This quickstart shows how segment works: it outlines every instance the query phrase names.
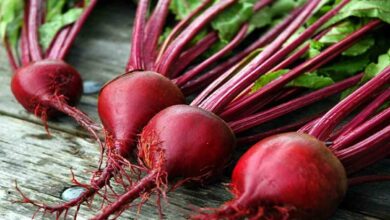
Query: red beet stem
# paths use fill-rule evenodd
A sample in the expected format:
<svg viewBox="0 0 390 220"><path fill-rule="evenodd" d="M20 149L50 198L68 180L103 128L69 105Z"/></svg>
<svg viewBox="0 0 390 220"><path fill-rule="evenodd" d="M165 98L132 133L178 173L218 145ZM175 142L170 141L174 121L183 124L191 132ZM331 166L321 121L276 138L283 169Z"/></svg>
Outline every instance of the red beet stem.
<svg viewBox="0 0 390 220"><path fill-rule="evenodd" d="M146 19L149 4L149 0L140 0L138 4L134 25L132 36L132 40L130 56L127 66L126 70L129 71L139 70L143 70L145 69L144 58L144 43Z"/></svg>
<svg viewBox="0 0 390 220"><path fill-rule="evenodd" d="M232 130L236 133L238 133L259 125L263 123L281 116L306 106L330 96L338 93L358 83L362 75L361 74L351 77L347 79L329 86L322 89L317 90L310 93L294 99L285 103L279 105L267 110L233 122L229 123Z"/></svg>
<svg viewBox="0 0 390 220"><path fill-rule="evenodd" d="M29 12L29 1L25 1L24 13L23 18L23 23L26 24L22 26L21 37L20 45L21 47L21 58L22 66L24 66L30 63L31 61L31 57L29 49L28 32L28 28Z"/></svg>
<svg viewBox="0 0 390 220"><path fill-rule="evenodd" d="M248 25L246 23L237 34L235 38L231 41L222 49L215 54L204 61L200 64L190 70L174 80L175 83L180 87L187 83L190 80L194 77L198 75L203 71L230 52L241 43L241 42L245 37L248 29Z"/></svg>
<svg viewBox="0 0 390 220"><path fill-rule="evenodd" d="M219 114L223 108L243 89L247 87L257 79L260 75L264 74L271 69L276 64L291 52L295 50L297 47L308 39L324 24L337 14L337 12L350 0L344 0L336 7L324 15L308 28L296 39L291 43L280 50L278 50L283 44L307 19L313 12L320 2L315 1L310 1L308 4L289 27L263 51L247 66L230 80L226 83L200 105L202 107L208 110Z"/></svg>
<svg viewBox="0 0 390 220"><path fill-rule="evenodd" d="M46 56L50 59L58 59L58 57L63 46L69 34L72 27L73 26L68 26L66 27L65 27L57 33L57 35L46 52Z"/></svg>
<svg viewBox="0 0 390 220"><path fill-rule="evenodd" d="M244 96L234 103L234 105L231 103L227 105L225 110L220 114L222 118L232 118L237 119L235 118L247 116L259 110L270 102L268 98L262 98L262 96L257 97L257 93L261 93L261 90L246 96ZM303 55L304 55L309 48L309 44L299 50L280 63L269 72L272 72L286 68L301 57ZM323 32L314 38L319 39L329 31L329 29ZM289 96L289 93L282 93L281 98L279 95L275 96L275 99L279 98L281 99L285 98L282 96ZM294 91L290 91L294 94L300 89L298 88L294 88Z"/></svg>
<svg viewBox="0 0 390 220"><path fill-rule="evenodd" d="M165 76L169 76L169 68L174 61L178 58L184 48L196 35L201 30L216 16L222 11L228 7L234 4L238 0L224 0L226 1L221 1L215 4L209 8L205 11L190 24L171 44L166 50L162 56L160 61L157 64L156 68L156 72L157 72Z"/></svg>
<svg viewBox="0 0 390 220"><path fill-rule="evenodd" d="M28 29L27 25L23 25L22 27L21 36L20 47L21 45L21 57L22 55L21 61L23 66L24 66L30 63L31 59L29 48L28 35ZM25 6L23 22L24 24L28 24L29 10L29 1L25 1Z"/></svg>
<svg viewBox="0 0 390 220"><path fill-rule="evenodd" d="M110 204L103 209L100 214L99 214L95 216L90 220L103 220L108 219L108 217L112 214L116 212L120 212L121 210L125 208L126 205L130 203L134 200L140 197L141 194L149 192L154 188L155 188L160 174L155 171L151 171L148 175L141 179L141 180L131 187L131 189L117 198L116 201Z"/></svg>
<svg viewBox="0 0 390 220"><path fill-rule="evenodd" d="M174 39L193 19L211 3L211 0L203 0L203 2L193 11L185 18L182 20L176 25L175 26L172 31L168 36L164 42L161 47L157 58L157 61L158 63L161 58L161 57L169 45Z"/></svg>
<svg viewBox="0 0 390 220"><path fill-rule="evenodd" d="M390 89L386 89L383 93L376 97L376 99L367 106L359 113L349 122L345 125L333 135L328 139L333 140L337 139L342 136L346 135L358 126L360 125L368 118L384 103L390 98Z"/></svg>
<svg viewBox="0 0 390 220"><path fill-rule="evenodd" d="M286 100L290 98L295 96L301 92L302 92L302 89L301 88L293 87L294 88L290 88L283 92L283 94L278 97L275 101L276 103L285 101Z"/></svg>
<svg viewBox="0 0 390 220"><path fill-rule="evenodd" d="M319 2L317 1L310 1L304 8L301 13L297 15L296 19L271 43L258 55L247 65L237 74L220 88L218 89L206 99L199 106L210 111L217 113L231 101L241 91L250 85L256 79L270 69L263 68L263 72L256 71L259 65L263 66L264 61L265 62L276 53L285 42L306 20L310 16L312 12ZM285 52L291 52L290 50ZM270 64L268 67L271 68Z"/></svg>
<svg viewBox="0 0 390 220"><path fill-rule="evenodd" d="M30 0L29 9L29 17L27 25L28 25L28 32L27 32L29 43L29 47L31 55L31 57L33 61L37 61L42 60L42 54L41 49L39 43L38 32L39 22L39 15L41 11L42 5L42 0Z"/></svg>
<svg viewBox="0 0 390 220"><path fill-rule="evenodd" d="M240 117L237 116L241 115L241 117L246 116L258 110L269 102L269 97L272 97L271 93L268 93L261 89L256 92L248 96L242 98L233 105L231 104L227 106L225 110L220 115L224 118L232 118L233 115L235 119ZM317 61L312 62L313 67L310 69L315 69L329 61L334 57L338 55L342 51L350 46L342 46L341 44L339 51L334 52L327 51L326 53L330 55L325 54L315 58ZM302 73L306 71L312 71L310 70L304 70L305 67L308 67L308 63L313 61L309 60L295 68L288 74L297 70L297 71ZM326 30L317 36L318 39L325 33L330 30ZM319 58L322 56L326 58L323 59ZM278 67L284 68L284 66L280 66ZM275 67L273 71L277 70ZM300 51L296 52L300 54ZM295 54L291 55L294 56ZM337 45L332 45L335 46ZM304 69L299 69L302 68Z"/></svg>
<svg viewBox="0 0 390 220"><path fill-rule="evenodd" d="M6 37L4 41L5 46L8 59L10 63L12 70L15 71L19 66L15 57L12 50L11 46L7 37Z"/></svg>
<svg viewBox="0 0 390 220"><path fill-rule="evenodd" d="M72 26L72 28L66 40L63 45L62 49L59 55L58 54L58 59L64 59L71 47L71 46L76 38L77 34L80 32L81 28L91 13L93 9L96 5L98 1L99 0L90 0L89 3L88 7L87 5L80 17Z"/></svg>
<svg viewBox="0 0 390 220"><path fill-rule="evenodd" d="M350 187L352 186L364 184L369 183L384 181L390 181L390 176L388 175L371 175L369 176L364 176L349 178L348 182L348 186Z"/></svg>
<svg viewBox="0 0 390 220"><path fill-rule="evenodd" d="M333 45L329 47L315 57L311 59L306 61L293 69L286 74L283 75L269 83L259 90L257 91L256 95L247 99L246 102L250 103L254 100L259 101L264 98L273 93L276 92L282 88L288 83L303 73L312 71L320 67L333 59L351 46L359 39L374 28L378 26L381 22L376 20L369 23L363 27L353 33L344 39ZM217 102L215 106L220 106ZM243 101L243 106L245 103Z"/></svg>
<svg viewBox="0 0 390 220"><path fill-rule="evenodd" d="M249 144L253 144L259 141L264 138L277 134L286 132L295 131L302 127L303 126L319 117L317 113L316 115L310 116L291 124L285 125L271 130L256 134L244 137L238 138L237 140L238 146L243 145Z"/></svg>
<svg viewBox="0 0 390 220"><path fill-rule="evenodd" d="M223 48L215 54L207 59L203 62L201 64L197 65L182 76L181 77L174 80L174 81L179 87L183 85L193 78L194 77L199 74L214 63L223 57L228 53L238 46L245 37L246 36L249 25L248 23L245 23L241 28L235 37ZM254 8L254 12L260 10L270 3L272 2L268 0L264 1L262 1L257 3L261 3ZM176 68L175 68L177 73L182 71L184 69ZM173 77L177 77L177 74L174 74Z"/></svg>
<svg viewBox="0 0 390 220"><path fill-rule="evenodd" d="M62 98L58 97L54 97L54 98L49 100L48 106L50 106L58 110L59 111L64 113L72 118L89 132L98 142L101 147L103 145L102 144L98 135L97 132L101 129L99 125L95 124L87 115L78 109L67 104Z"/></svg>
<svg viewBox="0 0 390 220"><path fill-rule="evenodd" d="M388 126L372 135L364 140L354 145L340 151L334 152L335 154L340 160L342 162L348 173L353 173L374 163L388 156L390 151L390 124Z"/></svg>
<svg viewBox="0 0 390 220"><path fill-rule="evenodd" d="M285 59L272 69L269 71L272 72L289 67L292 64L305 54L310 47L310 44L307 44L307 45L303 47L293 54L287 58ZM315 37L312 39L317 40L318 40L331 30L331 28L329 28L323 31Z"/></svg>
<svg viewBox="0 0 390 220"><path fill-rule="evenodd" d="M390 67L388 67L368 82L359 88L353 93L339 103L323 116L318 122L312 129L309 133L320 140L325 140L331 133L335 127L343 118L349 114L363 102L369 98L370 98L372 94L380 89L380 88L390 81Z"/></svg>
<svg viewBox="0 0 390 220"><path fill-rule="evenodd" d="M225 118L229 118L233 116L236 118L238 117L237 112L241 112L244 108L244 112L241 113L241 116L246 116L255 112L268 103L261 104L266 100L264 100L260 102L256 102L259 104L252 104L248 105L248 103L245 104L247 105L243 105L243 102L247 99L251 97L256 95L256 93L253 93L248 96L244 96L238 100L236 100L233 105L231 102L221 114L221 117ZM307 44L306 46L300 49L284 60L271 70L270 72L273 72L282 69L286 68L301 57L303 55L304 55L311 45ZM327 33L330 29L326 29L328 30L323 31L314 38L314 39L318 40L319 39ZM282 93L284 94L280 97L274 97L282 100L285 96L289 96L289 93ZM300 88L295 88L289 91L292 93L296 93L299 89ZM248 89L251 90L250 86Z"/></svg>
<svg viewBox="0 0 390 220"><path fill-rule="evenodd" d="M271 94L260 101L249 106L245 109L241 109L237 111L235 107L239 105L245 97L242 98L235 103L236 104L227 110L233 109L232 110L234 111L228 111L220 113L220 117L227 121L234 121L248 117L254 113L262 109L266 106L275 101L279 96L283 94L284 90L281 90L271 95ZM230 114L230 113L234 113L235 114ZM251 96L251 95L252 94L248 95Z"/></svg>
<svg viewBox="0 0 390 220"><path fill-rule="evenodd" d="M205 52L218 40L218 36L217 32L212 32L208 34L194 46L183 52L181 56L179 57L174 66L174 68L171 68L170 73L171 71L170 78L178 77L177 76L185 69L197 58Z"/></svg>
<svg viewBox="0 0 390 220"><path fill-rule="evenodd" d="M285 88L276 93L277 94L270 95L262 100L261 102L258 102L254 104L248 108L244 109L237 113L233 115L224 115L225 113L221 113L221 117L224 118L229 121L241 119L261 110L266 107L272 107L282 103L289 100L297 94L301 92L302 90L303 89L299 88L293 87L295 88ZM236 105L240 103L245 97L245 95L250 95L251 88L248 88L248 91L243 95L237 98L227 106L227 109L232 108Z"/></svg>
<svg viewBox="0 0 390 220"><path fill-rule="evenodd" d="M169 6L172 0L165 0L163 1L158 1L156 6L146 25L146 29L145 33L146 33L144 41L144 59L146 69L152 69L157 55L157 49L159 38L163 30L165 22L169 12Z"/></svg>
<svg viewBox="0 0 390 220"><path fill-rule="evenodd" d="M384 122L389 122L390 120L390 108L387 108L377 115L375 116L371 119L360 125L360 126L346 134L341 136L335 140L334 139L333 144L331 148L334 150L339 150L344 149L350 146L363 137L368 136L367 134L369 134L374 130L379 130Z"/></svg>
<svg viewBox="0 0 390 220"><path fill-rule="evenodd" d="M192 105L198 105L212 92L219 86L219 83L215 83L214 81L219 82L226 80L228 78L225 72L241 61L247 56L255 50L264 46L270 42L280 34L295 18L301 10L301 8L296 9L280 23L267 32L245 49L222 63L216 66L198 78L190 81L186 84L181 87L184 94L190 94L206 87L196 98L192 103Z"/></svg>

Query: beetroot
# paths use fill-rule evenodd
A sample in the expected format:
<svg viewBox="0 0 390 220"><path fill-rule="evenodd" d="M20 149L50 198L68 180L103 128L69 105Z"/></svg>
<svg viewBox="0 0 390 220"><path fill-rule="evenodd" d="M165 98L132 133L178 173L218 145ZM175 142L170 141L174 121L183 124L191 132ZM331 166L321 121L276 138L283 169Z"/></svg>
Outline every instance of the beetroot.
<svg viewBox="0 0 390 220"><path fill-rule="evenodd" d="M147 84L145 74L153 71L168 77L175 77L193 61L208 49L216 39L216 32L209 33L190 49L185 48L210 20L224 9L232 5L235 1L222 1L208 8L188 25L175 39L168 38L170 42L157 51L157 38L161 33L161 26L166 17L167 2L159 1L148 21L146 18L148 1L144 0L139 3L133 36L133 45L128 66L129 73L114 80L104 87L99 98L99 113L107 131L107 165L105 169L96 173L98 177L92 179L90 188L76 199L56 207L45 207L45 209L60 214L72 206L78 206L89 199L114 176L117 183L123 185L126 191L123 195L118 195L117 200L108 205L95 219L105 219L116 212L120 214L133 200L142 196L146 198L149 193L157 191L159 196L164 194L169 180L181 183L191 180L205 181L221 172L232 152L235 144L233 132L215 113L231 116L246 108L251 108L246 114L252 114L264 107L263 102L286 98L281 95L286 84L304 73L313 71L330 61L350 47L367 33L380 25L379 21L370 21L338 42L328 47L318 55L303 62L299 62L299 58L307 51L308 45L294 53L294 50L312 38L323 36L318 30L336 14L349 0L345 0L310 25L293 42L286 42L307 20L321 1L319 0L310 1L297 12L295 19L288 19L285 29L281 28L279 34L272 35L275 39L251 61L246 60L225 73L192 103L193 107L185 106L172 106L155 115L144 128L140 136L138 158L143 164L148 172L146 177L135 183L130 180L128 186L123 179L128 177L125 168L126 164L132 166L127 159L130 154L135 135L154 113L158 111L157 107L163 108L174 102L169 97L179 101L182 96L175 92L166 99L155 99L162 91L150 93L145 91ZM357 83L361 76L357 76L337 83L329 88L305 96L308 100L300 104L301 99L295 99L286 106L285 111L278 111L266 119L269 120L307 105L318 100L340 92ZM186 85L186 81L201 72L197 68L202 69L211 64L216 58L220 58L235 46L246 33L249 24L244 24L233 44L227 47L198 66L183 77L173 80L179 85ZM259 76L277 68L286 68L294 63L298 64L285 75L269 83L262 89L252 94L248 92L249 87ZM139 88L134 82L135 90L130 86L132 79L139 76L142 82ZM256 101L262 106L252 109L251 104ZM227 114L222 114L232 106L237 108ZM151 91L155 87L159 90L160 86L147 86ZM244 126L246 129L258 125L256 120L254 125ZM231 79L237 83L238 87L232 85ZM169 88L175 87L174 92L179 90L170 83ZM148 110L144 113L138 113L144 109ZM286 62L279 64L286 57ZM161 19L155 19L161 14ZM276 106L281 110L281 106Z"/></svg>
<svg viewBox="0 0 390 220"><path fill-rule="evenodd" d="M266 219L328 219L336 209L342 200L347 189L347 175L355 172L389 155L390 127L388 123L377 123L387 121L390 116L390 108L385 109L369 120L364 120L360 126L355 124L356 119L351 121L345 128L351 129L351 133L343 137L337 138L337 143L329 142L330 150L325 144L336 125L356 108L369 99L371 95L379 92L387 96L386 92L390 77L390 67L388 67L339 103L317 120L314 120L309 129L305 127L309 134L295 132L279 134L266 138L252 146L250 150L245 153L236 165L232 177L231 190L236 198L210 213L203 213L192 218L197 219L218 219L222 218L233 219L247 218ZM351 181L352 184L390 179L387 177L378 177L374 178L365 178ZM374 103L382 100L382 94L362 111L367 113L368 109L373 110L372 106L381 106ZM376 133L366 138L363 131L372 131ZM357 117L366 117L366 114L358 114Z"/></svg>
<svg viewBox="0 0 390 220"><path fill-rule="evenodd" d="M109 144L109 148L114 148L122 157L130 157L135 143L135 139L140 130L156 113L169 106L184 103L185 99L179 88L168 79L154 72L148 71L136 71L129 74L123 75L113 80L103 87L99 95L98 108L99 115L110 139L114 142Z"/></svg>
<svg viewBox="0 0 390 220"><path fill-rule="evenodd" d="M139 156L144 162L146 167L153 170L161 170L169 174L169 178L181 177L182 178L193 178L206 175L218 174L229 159L230 155L234 148L235 144L235 138L233 133L224 121L217 116L200 108L183 105L176 105L165 109L152 118L148 124L144 128L140 137L140 143L138 147L139 152Z"/></svg>
<svg viewBox="0 0 390 220"><path fill-rule="evenodd" d="M80 74L74 68L62 61L58 60L41 60L18 69L12 78L11 87L12 91L16 98L23 106L27 110L43 118L50 117L54 117L65 111L66 106L61 106L61 103L66 103L72 106L76 105L79 101L81 97L83 89Z"/></svg>
<svg viewBox="0 0 390 220"><path fill-rule="evenodd" d="M216 173L220 173L227 160L231 156L232 150L226 151L219 147L225 138L210 139L210 134L215 135L220 129L207 120L201 120L193 115L184 114L179 116L176 112L181 112L184 107L172 106L162 111L152 118L144 128L140 136L138 157L147 168L147 175L142 179L126 188L126 192L118 197L110 204L105 207L94 219L105 219L114 214L120 214L135 199L140 197L147 198L148 193L157 192L158 196L165 195L167 180L175 181L180 176L179 184L194 179L201 182L207 180L210 175L217 177ZM271 93L281 88L295 77L303 73L328 62L341 53L374 27L378 26L379 22L371 22L345 38L341 41L331 46L317 56L302 63L292 70L289 76L281 82L276 80L274 84L270 83L272 89L268 91L269 87L265 87L267 92ZM261 53L242 69L247 72L249 68L256 69L257 65L269 57L294 33L297 28L303 24L320 1L313 1L308 3L298 18L285 31L282 36L274 41L267 47L268 51L265 55ZM299 108L321 98L340 92L357 83L362 76L356 76L339 83L318 93L310 94L308 101L298 105ZM298 45L306 40L328 19L340 8L328 13L322 18L307 29L299 38L276 53L284 57L294 49L291 45ZM221 99L216 99L212 105L208 105L208 100L203 100L199 97L192 103L193 107L187 107L189 112L197 112L201 106L202 111L219 112L219 108L213 108L226 101ZM293 105L290 103L284 114L293 109ZM276 58L268 64L277 65ZM206 155L203 154L211 146ZM209 157L215 160L209 161ZM210 173L211 168L215 169ZM220 80L217 84L222 84ZM218 119L222 124L222 119ZM226 73L231 74L230 70ZM295 103L299 101L294 99ZM217 151L219 155L215 156Z"/></svg>
<svg viewBox="0 0 390 220"><path fill-rule="evenodd" d="M167 183L167 178L173 180L177 178L186 180L204 181L210 178L215 178L223 169L230 157L234 149L235 143L235 136L231 130L224 121L217 116L200 108L183 105L175 105L165 109L153 117L142 131L138 148L139 152L139 157L149 171L146 177L134 185L114 202L104 208L101 213L92 219L107 219L112 213L121 211L126 207L128 203L139 197L142 193L147 193L153 189L157 189L161 193L165 194L164 187Z"/></svg>
<svg viewBox="0 0 390 220"><path fill-rule="evenodd" d="M251 147L240 159L235 166L230 187L235 198L216 212L199 218L206 219L215 219L252 217L258 219L264 219L268 218L275 219L328 219L345 195L347 188L347 177L344 168L340 162L324 144L311 136L306 134L292 132L272 136L264 139Z"/></svg>
<svg viewBox="0 0 390 220"><path fill-rule="evenodd" d="M129 161L136 143L136 136L146 123L158 112L171 105L184 104L184 96L177 85L167 77L173 77L187 68L218 39L218 32L214 30L195 45L189 49L188 48L192 41L202 29L208 27L212 20L226 9L239 2L232 0L223 1L210 5L208 0L204 2L181 22L177 23L177 28L160 48L158 42L168 14L170 1L158 1L151 15L147 17L150 0L140 0L138 6L133 31L131 52L126 69L126 73L106 84L100 92L98 102L98 111L106 133L106 148L107 160L104 168L95 172L88 186L74 181L78 185L83 186L87 190L71 201L56 205L37 205L42 209L58 215L67 214L67 210L75 206L79 208L82 203L91 200L97 191L109 184L110 179L114 176L116 182L126 188L131 179L125 168L129 167L134 170L136 166ZM214 55L200 64L196 74L191 74L188 80L212 65L236 47L246 35L248 24L244 24L240 29L238 35L227 45ZM257 7L258 11L271 1L265 3ZM103 198L106 201L106 194L102 194ZM204 41L208 41L206 47Z"/></svg>
<svg viewBox="0 0 390 220"><path fill-rule="evenodd" d="M62 114L70 116L91 133L94 138L101 143L96 131L101 128L96 124L84 113L74 107L79 101L83 91L81 75L73 67L63 61L71 46L77 34L96 4L96 0L92 0L86 5L80 2L65 4L58 4L54 10L52 5L40 0L33 0L24 2L20 1L9 2L9 6L16 19L21 20L9 21L2 21L5 29L4 36L1 36L4 40L9 60L14 73L11 84L12 92L20 104L28 111L41 118L45 125L47 131L48 129L46 121ZM67 17L67 23L57 29L51 30L53 16L64 16L61 14L72 10L73 13ZM41 34L39 31L44 25L47 32ZM15 27L6 29L7 25ZM44 34L50 33L54 36ZM4 19L2 15L0 19Z"/></svg>

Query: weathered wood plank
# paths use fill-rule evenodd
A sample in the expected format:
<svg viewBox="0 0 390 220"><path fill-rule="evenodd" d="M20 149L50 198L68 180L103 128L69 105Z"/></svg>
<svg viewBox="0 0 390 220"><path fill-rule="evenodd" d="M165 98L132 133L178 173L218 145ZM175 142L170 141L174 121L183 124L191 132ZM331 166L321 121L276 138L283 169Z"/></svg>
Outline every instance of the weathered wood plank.
<svg viewBox="0 0 390 220"><path fill-rule="evenodd" d="M66 133L53 131L53 138L37 138L37 135L44 137L46 135L43 131L39 133L39 126L22 120L4 116L0 116L0 143L1 147L0 154L0 199L2 203L0 207L0 219L12 219L18 216L31 217L35 209L30 205L25 205L11 204L10 201L19 199L18 195L14 188L13 180L17 180L24 191L35 199L50 202L58 202L62 191L69 186L70 181L69 168L72 167L78 179L83 182L87 182L90 175L84 171L94 170L98 157L98 150L96 144L90 142L82 138L78 138ZM169 219L184 218L191 210L189 204L193 204L199 206L215 206L229 197L222 184L218 184L210 187L195 190L187 187L185 187L172 193L169 197L170 205L164 204L164 210ZM144 206L141 219L153 218L157 215L153 197L150 202ZM93 215L96 211L96 205L91 211L84 206L79 214L80 219L84 219ZM132 209L126 216L135 216L135 209Z"/></svg>
<svg viewBox="0 0 390 220"><path fill-rule="evenodd" d="M4 51L0 49L0 215L0 219L29 219L35 210L29 205L13 205L8 201L18 199L12 183L16 178L25 191L37 199L49 202L60 202L60 195L64 188L70 186L69 168L73 166L77 177L82 181L88 181L90 174L85 172L96 168L99 151L97 145L84 138L74 136L86 134L69 119L65 117L49 124L53 133L53 138L48 138L42 126L39 126L40 120L30 114L26 113L13 97L9 89L10 73ZM102 1L78 38L69 56L69 63L73 64L80 72L85 80L92 80L105 82L120 74L123 70L128 56L131 24L131 18L134 13L134 7L127 1L114 0L116 1ZM351 188L341 208L332 219L390 219L390 183L377 183ZM181 219L187 217L191 210L189 203L195 207L216 206L229 199L230 197L223 184L215 184L202 189L185 187L169 194L169 204L164 203L163 207L167 219ZM96 107L96 95L83 97L80 108L97 120ZM157 214L153 199L143 207L142 215L138 219L155 219ZM375 173L390 174L390 160L387 160L365 171L367 173ZM78 219L88 219L97 209L96 204L91 211L83 206ZM135 218L137 209L133 208L125 214L122 219Z"/></svg>
<svg viewBox="0 0 390 220"><path fill-rule="evenodd" d="M334 214L334 219L343 220L378 220L378 218L371 217L356 213L345 210L340 210Z"/></svg>
<svg viewBox="0 0 390 220"><path fill-rule="evenodd" d="M63 132L53 131L53 136L49 139L43 131L39 132L39 126L22 120L0 115L0 143L1 147L0 154L0 198L2 202L0 206L0 219L22 219L31 217L35 209L30 205L11 204L10 201L19 199L12 182L16 179L24 191L35 199L51 203L60 201L61 192L70 184L69 168L73 168L77 178L83 182L87 182L90 175L87 171L95 169L98 158L98 147L84 138L79 138ZM192 210L190 204L194 207L215 206L229 199L230 197L223 184L215 184L204 188L183 187L169 194L168 198L169 204L163 204L165 214L167 219L181 219L187 217ZM371 201L379 201L385 197L382 193L388 192L388 186L384 192L377 187L364 190L371 196L359 198L358 203L363 207L372 207ZM153 199L143 207L141 219L155 218L157 214ZM333 219L362 219L364 215L343 210L339 210ZM86 219L94 214L97 209L96 203L92 210L83 206L78 218ZM136 216L136 209L125 212L123 219ZM364 219L376 219L368 217ZM383 182L378 185L385 185ZM348 195L347 201L350 199Z"/></svg>
<svg viewBox="0 0 390 220"><path fill-rule="evenodd" d="M367 215L384 219L390 219L390 182L383 182L381 183L375 183L365 184L353 187L350 188L342 207L352 211L361 213ZM369 167L363 171L358 174L360 175L368 175L372 174L383 175L390 175L390 159L386 159L374 165Z"/></svg>

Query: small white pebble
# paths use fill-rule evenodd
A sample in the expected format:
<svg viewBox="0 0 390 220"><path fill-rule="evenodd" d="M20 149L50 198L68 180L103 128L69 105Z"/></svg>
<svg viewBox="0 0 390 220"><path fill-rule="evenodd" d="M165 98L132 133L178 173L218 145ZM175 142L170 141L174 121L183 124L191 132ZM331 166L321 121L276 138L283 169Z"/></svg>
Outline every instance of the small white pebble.
<svg viewBox="0 0 390 220"><path fill-rule="evenodd" d="M86 190L85 188L77 186L73 186L75 187L66 188L68 189L64 190L61 196L63 200L68 201L72 200L76 198Z"/></svg>
<svg viewBox="0 0 390 220"><path fill-rule="evenodd" d="M84 94L93 94L99 92L101 88L103 85L103 83L94 81L84 81L83 86Z"/></svg>

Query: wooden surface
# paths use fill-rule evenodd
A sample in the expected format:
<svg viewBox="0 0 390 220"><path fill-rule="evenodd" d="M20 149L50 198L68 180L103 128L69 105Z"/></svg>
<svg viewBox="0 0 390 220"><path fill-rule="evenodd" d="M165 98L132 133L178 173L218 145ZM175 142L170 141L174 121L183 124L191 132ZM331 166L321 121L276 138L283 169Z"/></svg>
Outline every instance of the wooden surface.
<svg viewBox="0 0 390 220"><path fill-rule="evenodd" d="M40 120L25 112L12 96L9 86L11 75L4 51L1 49L0 56L0 219L30 219L36 209L30 205L12 204L11 201L20 199L13 186L16 179L23 190L34 199L53 203L61 201L60 196L64 189L71 186L69 169L73 168L77 178L82 182L88 182L90 175L89 171L96 168L99 152L97 144L86 138L85 133L66 117L50 123L52 138L48 136L41 125ZM82 74L84 80L90 80L105 82L121 73L125 65L129 50L129 42L132 16L134 12L134 6L128 1L113 0L101 2L78 38L68 59ZM374 183L350 188L344 202L332 219L390 219L390 183ZM205 188L197 188L183 187L169 194L168 202L162 203L166 219L185 219L194 207L216 206L229 199L229 194L223 184L214 184ZM157 214L153 196L148 204L143 206L142 213L138 216L136 208L128 210L120 219L157 219ZM96 105L96 95L83 97L80 108L97 120ZM370 174L390 174L390 158L367 169L361 173ZM78 219L87 219L97 212L97 202L91 209L82 206ZM44 219L54 219L54 216L47 215ZM224 178L223 182L228 182L228 178Z"/></svg>

